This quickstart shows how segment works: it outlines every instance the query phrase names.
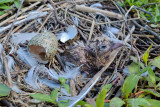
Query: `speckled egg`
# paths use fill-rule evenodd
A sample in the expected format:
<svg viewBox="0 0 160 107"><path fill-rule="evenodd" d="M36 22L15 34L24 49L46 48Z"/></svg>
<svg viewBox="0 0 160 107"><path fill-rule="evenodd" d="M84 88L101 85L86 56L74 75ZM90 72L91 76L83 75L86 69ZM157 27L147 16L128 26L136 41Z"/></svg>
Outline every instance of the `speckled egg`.
<svg viewBox="0 0 160 107"><path fill-rule="evenodd" d="M58 47L58 41L56 37L53 33L49 32L45 32L38 34L31 39L28 44L28 49L30 53L40 57L42 60L43 61L49 60L53 59L53 58L56 54Z"/></svg>

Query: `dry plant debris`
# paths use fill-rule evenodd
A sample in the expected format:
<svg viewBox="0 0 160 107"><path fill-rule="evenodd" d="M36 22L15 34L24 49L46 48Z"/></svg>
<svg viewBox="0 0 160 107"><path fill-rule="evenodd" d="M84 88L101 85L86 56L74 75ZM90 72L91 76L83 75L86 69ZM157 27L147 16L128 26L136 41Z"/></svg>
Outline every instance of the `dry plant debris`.
<svg viewBox="0 0 160 107"><path fill-rule="evenodd" d="M139 17L132 17L130 11L137 8L133 6L129 10L125 10L113 1L84 0L62 1L57 2L50 0L27 0L23 5L20 11L11 10L7 13L1 16L0 17L0 42L1 40L0 49L0 82L10 87L12 91L11 91L9 96L1 101L4 105L17 106L53 106L49 103L45 103L34 99L28 95L34 93L50 94L53 89L61 88L60 95L57 99L57 101L69 99L68 106L72 107L79 101L84 99L85 101L90 102L95 99L103 86L108 83L112 83L112 88L107 95L105 102L109 102L114 96L119 97L121 96L121 89L125 77L123 69L130 63L130 55L137 56L140 61L145 50L149 47L150 43L153 43L153 47L150 54L153 57L157 56L160 52L158 43L155 39L159 38L155 32L143 27L143 20ZM60 83L59 78L66 78L66 84ZM70 93L68 93L65 86L67 84L69 85ZM152 35L148 35L147 31Z"/></svg>

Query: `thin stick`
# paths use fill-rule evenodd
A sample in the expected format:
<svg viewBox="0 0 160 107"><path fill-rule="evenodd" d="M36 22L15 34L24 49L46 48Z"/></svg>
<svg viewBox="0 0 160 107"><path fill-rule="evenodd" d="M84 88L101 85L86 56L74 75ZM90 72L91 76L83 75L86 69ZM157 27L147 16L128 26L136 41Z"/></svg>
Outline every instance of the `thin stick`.
<svg viewBox="0 0 160 107"><path fill-rule="evenodd" d="M46 23L50 17L53 12L51 12L47 17L37 32L38 34L40 32L42 28Z"/></svg>
<svg viewBox="0 0 160 107"><path fill-rule="evenodd" d="M109 17L117 18L118 19L122 19L123 18L122 15L121 15L117 13L112 12L105 10L98 9L85 6L80 5L76 5L75 8L75 10L84 12L93 13L101 13Z"/></svg>
<svg viewBox="0 0 160 107"><path fill-rule="evenodd" d="M92 36L95 24L95 20L94 19L91 26L90 33L88 39L88 43L90 41Z"/></svg>
<svg viewBox="0 0 160 107"><path fill-rule="evenodd" d="M29 23L30 24L24 25L26 26L22 29L18 31L21 32L23 31L36 22L38 20L34 20Z"/></svg>
<svg viewBox="0 0 160 107"><path fill-rule="evenodd" d="M16 19L19 20L26 18L28 15L23 15L25 16L21 16ZM8 20L7 24L14 22L14 19L9 21Z"/></svg>
<svg viewBox="0 0 160 107"><path fill-rule="evenodd" d="M138 37L146 38L147 37L151 38L155 38L154 35L147 35L143 34L145 35L139 34L132 34L133 36Z"/></svg>
<svg viewBox="0 0 160 107"><path fill-rule="evenodd" d="M18 30L23 26L23 24L18 26L11 32L14 33Z"/></svg>

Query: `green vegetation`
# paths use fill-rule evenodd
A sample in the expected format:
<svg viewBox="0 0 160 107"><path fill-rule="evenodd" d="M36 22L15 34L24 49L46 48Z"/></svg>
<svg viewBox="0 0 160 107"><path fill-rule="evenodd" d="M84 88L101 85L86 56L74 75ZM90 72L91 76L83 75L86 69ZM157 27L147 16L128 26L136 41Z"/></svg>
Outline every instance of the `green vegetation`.
<svg viewBox="0 0 160 107"><path fill-rule="evenodd" d="M58 101L56 101L58 97L59 93L58 95L58 89L56 89L52 91L50 95L38 93L32 94L29 95L35 99L42 101L43 101L54 104L55 105L59 107L67 107L68 105L68 101L70 100L64 100L56 102ZM66 92L70 93L70 89L68 85L66 83L65 85L66 79L62 77L60 77L59 80L61 83L61 85L59 91L61 91L61 87L64 86L64 88L68 91Z"/></svg>
<svg viewBox="0 0 160 107"><path fill-rule="evenodd" d="M129 7L133 5L139 7L139 8L144 10L147 12L141 11L140 12L140 16L145 20L152 23L151 26L152 27L157 27L159 26L160 18L160 1L158 0L124 0L124 4L118 1L117 3L121 5L121 6L125 6L129 8Z"/></svg>
<svg viewBox="0 0 160 107"><path fill-rule="evenodd" d="M0 97L2 97L6 96L10 93L11 89L7 86L1 83L0 84Z"/></svg>
<svg viewBox="0 0 160 107"><path fill-rule="evenodd" d="M103 106L107 107L105 106L109 104L105 103L104 104L105 97L107 92L111 89L112 85L113 84L108 84L104 86L96 99L96 102L92 103L94 104L89 104L83 101L79 101L75 106L76 107L76 105L80 105L84 107L103 107ZM95 106L95 104L96 104L96 105Z"/></svg>
<svg viewBox="0 0 160 107"><path fill-rule="evenodd" d="M6 10L12 9L12 8L13 3L16 7L17 8L19 8L20 4L20 1L18 0L0 0L0 16L6 13Z"/></svg>

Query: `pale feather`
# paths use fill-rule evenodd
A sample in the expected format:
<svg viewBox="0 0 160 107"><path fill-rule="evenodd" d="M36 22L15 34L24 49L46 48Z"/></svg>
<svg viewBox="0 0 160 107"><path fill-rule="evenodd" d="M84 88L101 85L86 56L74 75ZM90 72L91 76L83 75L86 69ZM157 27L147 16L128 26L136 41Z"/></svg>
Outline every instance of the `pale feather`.
<svg viewBox="0 0 160 107"><path fill-rule="evenodd" d="M27 64L31 66L34 66L38 64L37 60L32 56L27 52L29 51L27 51L23 48L19 47L19 49L17 51L18 56L20 59L22 61Z"/></svg>

